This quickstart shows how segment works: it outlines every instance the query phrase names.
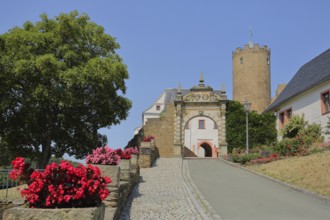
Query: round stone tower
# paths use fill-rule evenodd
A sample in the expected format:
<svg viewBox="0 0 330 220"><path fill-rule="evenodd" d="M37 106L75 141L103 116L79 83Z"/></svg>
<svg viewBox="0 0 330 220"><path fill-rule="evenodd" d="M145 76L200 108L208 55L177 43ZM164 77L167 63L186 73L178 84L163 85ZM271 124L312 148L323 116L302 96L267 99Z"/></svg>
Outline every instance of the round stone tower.
<svg viewBox="0 0 330 220"><path fill-rule="evenodd" d="M251 103L251 110L255 110L259 113L263 112L270 103L271 97L270 70L270 49L265 46L259 47L259 44L254 44L250 41L248 45L245 45L243 49L238 48L232 53L233 67L233 99L242 103L246 100Z"/></svg>

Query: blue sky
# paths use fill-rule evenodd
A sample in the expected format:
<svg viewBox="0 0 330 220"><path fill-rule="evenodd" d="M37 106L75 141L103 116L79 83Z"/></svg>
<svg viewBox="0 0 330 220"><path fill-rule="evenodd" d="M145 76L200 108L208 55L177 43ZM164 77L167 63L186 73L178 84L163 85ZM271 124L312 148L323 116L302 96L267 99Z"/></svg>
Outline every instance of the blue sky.
<svg viewBox="0 0 330 220"><path fill-rule="evenodd" d="M232 98L232 52L238 47L242 47L249 42L249 26L252 26L253 34L252 41L261 45L267 45L271 50L271 84L273 97L278 83L287 83L303 64L329 48L330 38L330 1L324 0L306 0L302 1L294 0L287 1L283 0L260 1L254 0L247 1L197 0L116 0L2 0L0 6L0 34L4 33L14 26L20 26L27 20L34 22L39 20L39 14L46 13L51 17L74 10L87 13L93 21L104 27L107 33L115 37L122 48L117 51L121 56L128 67L130 77L127 83L128 90L126 96L133 101L133 105L128 118L119 125L101 131L108 136L109 145L114 148L124 147L132 137L134 128L141 125L143 111L153 103L165 88L176 88L180 82L182 88L190 88L198 83L200 72L204 73L205 83L216 89L220 89L223 82L226 86L228 98Z"/></svg>

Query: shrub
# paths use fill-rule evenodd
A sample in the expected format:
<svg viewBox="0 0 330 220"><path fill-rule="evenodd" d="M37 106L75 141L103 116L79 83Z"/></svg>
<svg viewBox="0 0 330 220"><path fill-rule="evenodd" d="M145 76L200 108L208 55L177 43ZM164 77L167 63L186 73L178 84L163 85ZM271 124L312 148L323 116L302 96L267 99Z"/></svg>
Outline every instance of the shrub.
<svg viewBox="0 0 330 220"><path fill-rule="evenodd" d="M307 145L300 136L296 136L295 138L288 138L284 139L276 144L274 150L276 152L280 154L281 155L286 156L305 155L307 154L308 143Z"/></svg>
<svg viewBox="0 0 330 220"><path fill-rule="evenodd" d="M233 154L233 162L238 163L240 163L244 165L245 164L252 160L260 157L260 154L258 153L252 153L250 154L237 154L235 157Z"/></svg>
<svg viewBox="0 0 330 220"><path fill-rule="evenodd" d="M91 207L99 205L110 193L106 185L112 182L109 177L103 177L102 178L100 168L89 165L86 167L82 165L75 167L70 163L66 161L63 161L59 164L54 163L47 165L44 172L40 172L32 169L32 174L29 165L24 162L24 158L16 158L12 163L14 170L10 173L10 177L14 180L26 180L28 184L28 188L23 189L21 192L22 196L26 199L29 204L29 207L38 208L60 208L83 207Z"/></svg>
<svg viewBox="0 0 330 220"><path fill-rule="evenodd" d="M290 119L286 126L280 131L282 135L283 139L286 138L293 138L297 136L300 131L304 129L304 128L307 123L304 119L304 116L294 115L290 118Z"/></svg>
<svg viewBox="0 0 330 220"><path fill-rule="evenodd" d="M88 165L90 163L93 164L112 165L118 165L120 161L120 157L115 150L112 149L107 146L103 147L100 147L93 150L92 154L87 155L85 161Z"/></svg>
<svg viewBox="0 0 330 220"><path fill-rule="evenodd" d="M119 148L119 149L116 150L117 155L121 158L119 159L131 159L131 151L127 149L123 150Z"/></svg>
<svg viewBox="0 0 330 220"><path fill-rule="evenodd" d="M151 135L150 135L146 137L144 137L142 141L145 142L150 142L155 139L155 137Z"/></svg>
<svg viewBox="0 0 330 220"><path fill-rule="evenodd" d="M267 157L257 158L253 160L250 161L251 164L261 164L268 163L270 162L278 159L278 155L276 154L272 154Z"/></svg>
<svg viewBox="0 0 330 220"><path fill-rule="evenodd" d="M138 151L137 147L132 148L134 147L130 147L125 149L126 150L132 154L138 154Z"/></svg>
<svg viewBox="0 0 330 220"><path fill-rule="evenodd" d="M245 125L246 119L246 113L245 113L242 105L237 101L227 101L226 118L226 138L228 145L228 152L232 152L232 148L245 148L246 138L246 129ZM276 123L276 119L274 115L270 113L260 114L253 111L248 113L249 121L249 140L250 146L265 145L265 144L269 145L275 142L277 136Z"/></svg>
<svg viewBox="0 0 330 220"><path fill-rule="evenodd" d="M298 132L298 135L302 137L306 143L306 144L310 145L315 142L322 142L322 128L320 124L313 123L311 124L306 123L306 126Z"/></svg>

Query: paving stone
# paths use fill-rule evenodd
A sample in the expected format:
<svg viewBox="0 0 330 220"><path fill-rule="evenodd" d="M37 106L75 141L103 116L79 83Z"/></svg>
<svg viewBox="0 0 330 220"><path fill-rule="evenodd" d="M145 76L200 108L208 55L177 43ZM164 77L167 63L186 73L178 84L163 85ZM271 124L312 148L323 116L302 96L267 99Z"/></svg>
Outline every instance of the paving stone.
<svg viewBox="0 0 330 220"><path fill-rule="evenodd" d="M182 174L182 158L160 158L152 168L140 169L141 174L140 183L134 187L119 218L121 220L136 219L140 220L141 219L183 219L196 220L205 219L205 216L203 217L198 209L194 204L189 194L190 190L187 189L187 185L184 180Z"/></svg>

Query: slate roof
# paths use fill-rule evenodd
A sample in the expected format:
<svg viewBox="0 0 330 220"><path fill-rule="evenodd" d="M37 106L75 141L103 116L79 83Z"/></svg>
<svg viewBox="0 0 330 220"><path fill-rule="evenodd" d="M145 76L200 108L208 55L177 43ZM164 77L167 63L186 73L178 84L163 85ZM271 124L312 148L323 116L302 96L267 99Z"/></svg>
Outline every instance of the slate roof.
<svg viewBox="0 0 330 220"><path fill-rule="evenodd" d="M282 104L289 100L321 83L330 79L330 48L302 66L290 81L285 88L275 100L264 112L269 112L273 110Z"/></svg>

